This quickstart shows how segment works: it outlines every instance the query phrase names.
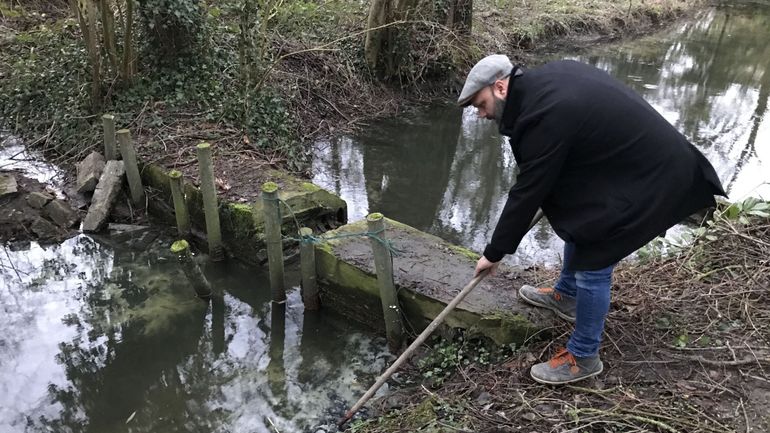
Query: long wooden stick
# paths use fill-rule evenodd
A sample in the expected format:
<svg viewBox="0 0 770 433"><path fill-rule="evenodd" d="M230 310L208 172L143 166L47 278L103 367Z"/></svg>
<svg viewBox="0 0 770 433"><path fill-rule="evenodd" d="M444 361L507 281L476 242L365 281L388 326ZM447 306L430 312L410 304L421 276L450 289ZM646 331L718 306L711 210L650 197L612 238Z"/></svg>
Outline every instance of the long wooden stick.
<svg viewBox="0 0 770 433"><path fill-rule="evenodd" d="M473 278L439 314L413 342L409 346L402 354L378 379L354 405L338 422L338 427L341 427L351 419L376 392L393 374L432 333L443 321L446 317L489 273L489 269L486 269ZM529 229L536 225L543 215L542 211L539 208L530 224Z"/></svg>

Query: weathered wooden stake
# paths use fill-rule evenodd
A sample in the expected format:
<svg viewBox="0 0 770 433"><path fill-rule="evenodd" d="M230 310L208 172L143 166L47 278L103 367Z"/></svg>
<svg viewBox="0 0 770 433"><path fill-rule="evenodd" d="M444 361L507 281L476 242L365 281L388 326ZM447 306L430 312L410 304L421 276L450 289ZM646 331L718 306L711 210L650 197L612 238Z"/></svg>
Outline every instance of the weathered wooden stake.
<svg viewBox="0 0 770 433"><path fill-rule="evenodd" d="M204 208L209 254L212 261L219 261L224 260L224 252L222 244L222 239L220 227L219 214L214 175L211 147L209 143L204 142L197 145L197 156L199 164L200 182Z"/></svg>
<svg viewBox="0 0 770 433"><path fill-rule="evenodd" d="M132 143L130 131L126 129L122 129L116 132L120 148L120 152L125 165L126 176L128 181L132 201L134 205L142 205L145 201L145 197L138 166L136 153Z"/></svg>
<svg viewBox="0 0 770 433"><path fill-rule="evenodd" d="M286 369L284 363L286 328L286 303L281 303L271 302L271 309L270 334L269 349L268 347L269 361L266 370L267 381L274 397L281 401L285 401L287 392Z"/></svg>
<svg viewBox="0 0 770 433"><path fill-rule="evenodd" d="M168 173L170 184L178 232L180 236L184 238L189 236L190 232L190 220L184 192L184 183L182 173L177 170L173 170Z"/></svg>
<svg viewBox="0 0 770 433"><path fill-rule="evenodd" d="M185 240L180 240L173 243L170 249L172 253L177 255L184 268L186 276L192 285L195 291L197 296L204 298L212 297L213 293L211 286L199 266L193 259L188 242Z"/></svg>
<svg viewBox="0 0 770 433"><path fill-rule="evenodd" d="M305 240L305 236L312 236L313 230L307 227L302 227L299 232L301 238L300 245L300 254L302 281L302 292L303 302L306 310L318 310L320 306L317 283L316 279L315 250L313 243Z"/></svg>
<svg viewBox="0 0 770 433"><path fill-rule="evenodd" d="M371 242L381 299L389 349L393 352L397 352L400 348L403 338L403 328L401 320L401 314L393 277L392 257L388 248L376 239L371 238ZM373 213L367 216L367 224L369 232L375 233L378 238L385 240L385 227L383 214Z"/></svg>
<svg viewBox="0 0 770 433"><path fill-rule="evenodd" d="M104 135L103 139L104 143L104 154L106 161L117 159L117 154L115 130L114 116L110 114L104 114L102 117Z"/></svg>
<svg viewBox="0 0 770 433"><path fill-rule="evenodd" d="M268 261L272 299L275 302L284 302L286 299L284 284L284 272L283 253L281 233L281 226L282 220L280 210L280 203L278 200L278 185L272 182L266 182L262 188L262 197L264 217L265 235L265 241L267 249Z"/></svg>

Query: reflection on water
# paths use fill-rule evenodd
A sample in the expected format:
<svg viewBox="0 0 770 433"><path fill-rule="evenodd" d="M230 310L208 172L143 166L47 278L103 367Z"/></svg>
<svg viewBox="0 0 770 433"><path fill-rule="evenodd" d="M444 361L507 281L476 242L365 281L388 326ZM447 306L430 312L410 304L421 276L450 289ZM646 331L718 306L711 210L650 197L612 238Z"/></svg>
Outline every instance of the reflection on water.
<svg viewBox="0 0 770 433"><path fill-rule="evenodd" d="M767 112L768 99L770 95L770 43L770 6L748 8L729 8L709 11L694 21L683 24L664 40L647 39L628 45L613 47L576 59L593 64L626 81L649 101L665 117L699 147L715 167L731 198L736 201L753 195L770 199L770 122Z"/></svg>
<svg viewBox="0 0 770 433"><path fill-rule="evenodd" d="M13 170L21 172L28 177L52 186L54 191L60 198L64 198L61 188L63 180L63 173L53 165L45 162L43 158L31 151L27 150L22 141L16 137L0 131L0 171L7 170Z"/></svg>
<svg viewBox="0 0 770 433"><path fill-rule="evenodd" d="M389 360L382 339L369 336L345 321L324 313L304 313L297 289L290 291L287 304L271 309L267 277L250 268L232 264L206 269L212 283L226 294L210 304L197 299L175 259L167 253L168 241L159 239L148 248L109 247L84 235L54 246L29 245L15 251L7 247L0 254L0 303L3 309L0 319L0 432L52 431L61 432L216 432L237 431L260 432L311 432L339 416L362 392Z"/></svg>
<svg viewBox="0 0 770 433"><path fill-rule="evenodd" d="M744 6L710 10L666 33L571 58L593 64L633 87L673 124L698 146L714 166L733 201L754 195L770 199L770 121L767 112L770 81L770 6ZM339 194L348 202L350 220L358 220L371 211L379 211L390 217L478 251L483 249L491 234L514 178L515 162L506 141L500 137L493 122L477 119L472 108L464 110L447 106L432 108L404 118L385 121L357 136L318 144L314 164L315 182ZM527 235L516 254L506 260L514 264L558 263L562 244L544 221Z"/></svg>

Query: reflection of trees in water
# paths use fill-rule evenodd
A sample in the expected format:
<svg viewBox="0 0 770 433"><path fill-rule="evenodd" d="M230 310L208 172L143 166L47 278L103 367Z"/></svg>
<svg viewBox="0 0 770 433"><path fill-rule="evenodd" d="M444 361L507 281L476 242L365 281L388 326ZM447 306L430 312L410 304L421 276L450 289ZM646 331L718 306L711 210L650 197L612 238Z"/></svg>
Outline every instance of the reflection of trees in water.
<svg viewBox="0 0 770 433"><path fill-rule="evenodd" d="M114 256L113 265L119 275L132 275L112 282L97 281L81 293L81 311L67 319L68 323L81 329L72 340L61 343L57 361L63 365L70 384L65 387L50 386L51 400L60 403L62 408L57 418L39 420L42 426L58 431L125 431L130 427L125 421L136 410L133 422L161 428L165 431L209 431L207 417L197 419L188 415L195 413L194 402L185 398L205 371L206 362L187 358L197 352L207 308L204 302L193 297L178 269L174 265L159 266L159 252L146 253L120 249ZM163 273L176 276L172 278L159 278ZM164 264L176 263L167 256Z"/></svg>
<svg viewBox="0 0 770 433"><path fill-rule="evenodd" d="M512 155L505 140L499 135L493 122L475 119L475 112L468 110L463 121L463 130L455 138L458 147L450 169L450 179L441 197L440 209L430 230L453 242L468 246L477 247L483 242L494 227L507 191L510 187L514 179Z"/></svg>
<svg viewBox="0 0 770 433"><path fill-rule="evenodd" d="M363 149L364 156L363 168L370 211L377 211L424 231L431 226L439 209L442 195L449 180L450 170L457 144L457 138L461 125L461 110L437 108L410 119L406 125L404 119L370 130L362 139L366 144Z"/></svg>
<svg viewBox="0 0 770 433"><path fill-rule="evenodd" d="M767 60L770 56L770 15L768 8L750 7L739 7L716 11L711 11L700 18L684 24L676 33L672 42L663 44L648 40L630 46L623 54L608 58L600 54L585 59L623 80L629 81L681 131L704 151L728 185L736 179L741 168L755 153L753 149L756 134L767 107L767 83L770 67ZM654 84L654 88L644 88L650 84Z"/></svg>
<svg viewBox="0 0 770 433"><path fill-rule="evenodd" d="M767 62L762 73L762 77L760 81L757 103L751 119L751 127L746 145L739 156L736 164L736 168L732 177L728 183L728 193L730 192L730 188L737 178L740 171L750 158L756 156L756 140L759 129L767 113L768 99L770 99L770 56L767 56Z"/></svg>
<svg viewBox="0 0 770 433"><path fill-rule="evenodd" d="M363 155L359 146L354 141L347 137L341 137L329 142L317 143L314 148L313 167L313 182L326 189L338 194L348 203L348 218L352 221L360 219L366 215L368 208L368 201L363 170Z"/></svg>

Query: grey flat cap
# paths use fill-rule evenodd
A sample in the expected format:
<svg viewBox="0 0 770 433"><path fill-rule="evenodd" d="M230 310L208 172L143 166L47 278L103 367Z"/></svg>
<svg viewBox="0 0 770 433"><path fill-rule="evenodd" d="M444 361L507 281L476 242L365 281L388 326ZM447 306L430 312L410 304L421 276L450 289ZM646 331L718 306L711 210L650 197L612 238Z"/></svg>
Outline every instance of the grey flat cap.
<svg viewBox="0 0 770 433"><path fill-rule="evenodd" d="M477 92L485 87L492 85L495 81L509 76L513 68L512 64L507 56L498 54L494 54L484 58L474 65L467 77L463 88L457 102L459 106L465 107L470 104L470 101Z"/></svg>

